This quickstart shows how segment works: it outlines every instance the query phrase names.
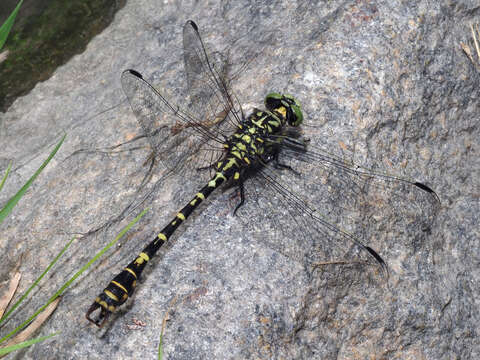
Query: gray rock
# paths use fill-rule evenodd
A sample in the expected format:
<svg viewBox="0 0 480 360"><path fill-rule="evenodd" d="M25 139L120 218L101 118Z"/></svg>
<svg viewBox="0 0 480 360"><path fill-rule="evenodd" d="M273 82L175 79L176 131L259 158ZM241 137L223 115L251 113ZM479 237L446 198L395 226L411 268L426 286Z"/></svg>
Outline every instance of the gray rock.
<svg viewBox="0 0 480 360"><path fill-rule="evenodd" d="M479 230L479 71L461 49L460 42L471 44L469 23L480 23L480 7L477 1L415 1L324 1L296 4L289 2L210 2L206 5L193 2L128 2L108 29L92 40L86 51L58 69L54 76L17 101L0 118L1 169L12 159L15 168L0 198L4 202L32 174L64 132L69 133L63 147L1 227L1 280L5 279L22 253L22 288L26 288L70 238L102 226L107 220L121 219L88 236L80 237L3 330L2 334L27 317L146 206L151 210L121 242L72 285L41 332L42 336L60 330L62 334L18 354L25 359L108 359L155 358L163 319L169 313L162 345L166 359L241 359L245 358L338 359L472 359L479 358ZM152 263L134 297L99 331L83 317L94 298L109 281L197 190L195 180L167 177L164 169L156 166L152 179L141 187L148 167L142 165L150 151L144 138L110 152L107 148L132 139L141 132L121 90L119 79L122 69L135 68L178 104L186 95L182 61L181 30L185 20L195 19L210 48L229 52L233 67L263 49L232 87L247 109L261 105L262 99L271 89L293 93L302 103L306 115L305 135L317 144L363 165L425 182L438 193L442 204L427 230L414 217L407 219L372 213L365 215L366 223L373 223L377 215L385 218L378 228L368 227L364 236L390 266L390 278L387 283L375 268L356 264L340 264L314 268L262 239L263 223L243 225L245 217L233 217L228 193L220 192L189 220L168 251ZM316 192L315 178L304 185ZM133 326L134 318L147 324Z"/></svg>

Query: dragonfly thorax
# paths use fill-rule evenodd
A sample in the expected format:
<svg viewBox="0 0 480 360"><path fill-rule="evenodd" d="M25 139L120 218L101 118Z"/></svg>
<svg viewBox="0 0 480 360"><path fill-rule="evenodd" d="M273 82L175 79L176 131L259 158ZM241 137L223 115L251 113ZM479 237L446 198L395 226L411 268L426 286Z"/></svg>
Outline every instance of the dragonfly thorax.
<svg viewBox="0 0 480 360"><path fill-rule="evenodd" d="M230 153L249 165L264 154L269 152L269 148L278 141L272 139L278 139L278 135L282 133L284 127L287 121L287 110L283 107L279 112L277 108L272 111L263 111L255 108L252 113L242 123L230 139L228 149L230 149Z"/></svg>

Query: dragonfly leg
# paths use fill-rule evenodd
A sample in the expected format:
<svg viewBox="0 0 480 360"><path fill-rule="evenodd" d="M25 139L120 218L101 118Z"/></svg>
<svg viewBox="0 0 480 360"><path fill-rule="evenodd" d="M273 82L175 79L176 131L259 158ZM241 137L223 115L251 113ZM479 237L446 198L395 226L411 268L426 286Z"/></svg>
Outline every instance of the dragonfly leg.
<svg viewBox="0 0 480 360"><path fill-rule="evenodd" d="M244 188L244 184L243 181L240 180L239 183L238 188L237 188L240 194L240 201L237 205L233 213L233 215L235 215L239 208L244 204L245 200Z"/></svg>
<svg viewBox="0 0 480 360"><path fill-rule="evenodd" d="M291 166L280 162L279 159L279 152L278 152L273 156L274 166L275 168L281 170L287 170L292 171L295 175L300 176L300 173L292 168Z"/></svg>

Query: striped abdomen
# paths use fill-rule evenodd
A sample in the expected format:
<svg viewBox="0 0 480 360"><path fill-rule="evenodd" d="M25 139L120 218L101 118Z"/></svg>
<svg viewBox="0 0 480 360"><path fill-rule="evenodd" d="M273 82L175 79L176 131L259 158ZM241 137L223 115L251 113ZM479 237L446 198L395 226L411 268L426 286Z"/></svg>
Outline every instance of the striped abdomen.
<svg viewBox="0 0 480 360"><path fill-rule="evenodd" d="M95 300L89 309L86 315L87 319L98 326L102 326L110 313L115 311L117 307L124 303L133 293L136 286L136 282L139 278L147 262L153 257L163 244L167 242L172 235L182 222L186 220L197 207L219 186L227 180L227 176L236 172L236 168L230 167L230 171L225 172L217 172L215 175L195 196L155 238L143 250L128 266L115 277ZM89 316L100 307L101 311L97 319L93 319Z"/></svg>

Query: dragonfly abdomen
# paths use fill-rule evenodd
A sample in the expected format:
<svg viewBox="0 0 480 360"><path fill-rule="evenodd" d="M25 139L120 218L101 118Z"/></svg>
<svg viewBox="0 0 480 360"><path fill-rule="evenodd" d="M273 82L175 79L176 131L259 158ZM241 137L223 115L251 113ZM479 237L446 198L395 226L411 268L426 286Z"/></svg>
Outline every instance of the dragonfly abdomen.
<svg viewBox="0 0 480 360"><path fill-rule="evenodd" d="M155 238L139 254L130 264L115 277L95 300L86 314L87 319L98 326L102 326L109 314L115 311L117 307L123 304L133 293L136 287L136 283L147 263L168 240L173 235L176 230L213 191L235 174L239 174L239 168L234 157L227 157L226 160L219 162L221 168L209 182L196 194L192 200L179 211L173 220L168 223ZM89 316L100 307L100 314L97 319L93 319Z"/></svg>

